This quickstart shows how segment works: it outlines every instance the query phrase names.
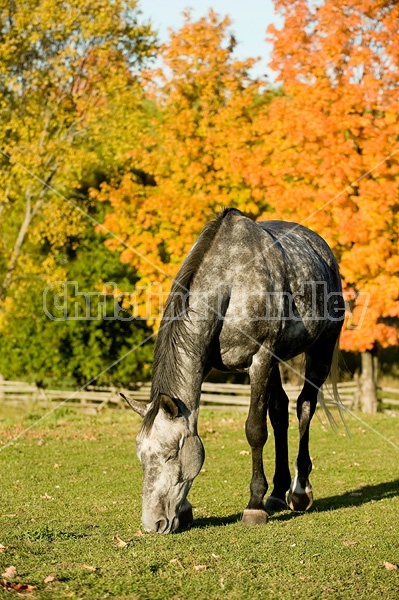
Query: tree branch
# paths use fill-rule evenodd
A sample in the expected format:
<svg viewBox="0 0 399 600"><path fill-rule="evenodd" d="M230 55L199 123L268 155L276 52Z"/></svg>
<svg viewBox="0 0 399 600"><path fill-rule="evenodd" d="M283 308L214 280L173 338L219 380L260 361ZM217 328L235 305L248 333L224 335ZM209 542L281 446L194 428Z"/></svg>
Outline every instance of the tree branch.
<svg viewBox="0 0 399 600"><path fill-rule="evenodd" d="M4 299L8 289L12 281L12 277L18 262L25 239L32 221L40 209L43 204L45 197L49 190L49 185L59 165L55 164L51 170L43 184L41 191L32 209L32 205L31 188L26 189L25 198L26 205L25 210L25 215L20 227L18 233L4 277L2 284L0 286L0 301Z"/></svg>

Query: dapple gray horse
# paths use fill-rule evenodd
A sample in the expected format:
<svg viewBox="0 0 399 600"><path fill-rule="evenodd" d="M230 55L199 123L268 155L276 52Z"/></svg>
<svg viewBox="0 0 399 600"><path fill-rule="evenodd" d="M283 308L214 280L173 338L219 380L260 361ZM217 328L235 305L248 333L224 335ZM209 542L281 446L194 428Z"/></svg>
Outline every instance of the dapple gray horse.
<svg viewBox="0 0 399 600"><path fill-rule="evenodd" d="M244 524L265 524L269 512L282 509L307 510L313 501L309 477L312 467L309 451L309 426L317 404L318 391L328 376L344 316L344 304L338 267L331 250L322 238L302 225L279 221L254 222L235 209L227 209L207 225L185 260L175 280L165 308L156 344L150 402L148 406L126 399L135 411L143 416L143 425L137 439L137 453L143 467L143 491L142 522L146 532L172 533L182 524L192 524L192 511L187 495L203 464L204 451L197 427L202 382L212 368L224 371L243 371L249 373L251 389L250 407L246 425L246 436L252 452L252 477L250 485L250 499L241 519ZM304 352L306 360L304 384L297 401L300 438L294 478L290 476L287 439L288 419L288 399L280 380L279 363ZM267 410L274 430L276 457L273 491L264 506L263 500L269 486L264 473L262 453L268 436L266 422Z"/></svg>

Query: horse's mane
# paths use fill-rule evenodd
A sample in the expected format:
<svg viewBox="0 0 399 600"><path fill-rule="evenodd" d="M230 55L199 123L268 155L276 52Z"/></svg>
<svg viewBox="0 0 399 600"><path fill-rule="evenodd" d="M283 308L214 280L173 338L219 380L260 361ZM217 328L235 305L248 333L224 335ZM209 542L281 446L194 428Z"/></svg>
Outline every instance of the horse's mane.
<svg viewBox="0 0 399 600"><path fill-rule="evenodd" d="M149 431L159 410L159 393L165 393L172 397L176 397L175 380L180 371L180 352L182 348L186 353L191 354L195 352L196 346L195 340L187 332L187 314L189 306L189 299L190 287L194 277L206 254L209 250L217 234L226 215L232 211L242 214L235 209L224 209L216 218L205 226L195 244L184 261L174 281L166 304L157 339L154 356L151 401L150 407L144 418L143 429Z"/></svg>

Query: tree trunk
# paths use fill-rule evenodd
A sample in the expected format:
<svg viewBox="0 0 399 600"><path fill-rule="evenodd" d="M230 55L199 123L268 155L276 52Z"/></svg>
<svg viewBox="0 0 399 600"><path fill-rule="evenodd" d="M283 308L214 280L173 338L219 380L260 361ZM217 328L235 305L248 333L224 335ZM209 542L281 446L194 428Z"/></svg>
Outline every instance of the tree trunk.
<svg viewBox="0 0 399 600"><path fill-rule="evenodd" d="M375 354L371 351L367 351L362 353L361 354L361 388L360 407L363 412L373 414L377 413L378 407L376 376L376 363L377 363Z"/></svg>
<svg viewBox="0 0 399 600"><path fill-rule="evenodd" d="M57 164L51 169L49 174L45 180L41 180L43 186L32 208L31 195L31 191L29 187L25 193L25 215L19 229L9 262L7 266L3 281L0 285L0 301L5 298L20 256L23 245L31 223L42 206L49 190L51 181L57 169Z"/></svg>
<svg viewBox="0 0 399 600"><path fill-rule="evenodd" d="M20 227L6 271L3 281L0 287L0 300L3 300L6 295L9 286L11 282L12 276L16 266L24 240L26 235L32 218L31 197L30 188L28 188L25 195L25 199L26 205L24 218Z"/></svg>

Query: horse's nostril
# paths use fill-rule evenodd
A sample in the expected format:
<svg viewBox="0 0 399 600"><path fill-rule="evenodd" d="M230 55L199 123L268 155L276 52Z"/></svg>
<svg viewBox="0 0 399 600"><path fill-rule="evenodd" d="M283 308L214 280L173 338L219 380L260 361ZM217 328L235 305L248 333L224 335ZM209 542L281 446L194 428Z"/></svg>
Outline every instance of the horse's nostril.
<svg viewBox="0 0 399 600"><path fill-rule="evenodd" d="M155 527L155 531L158 533L163 533L167 527L168 523L168 521L164 518L162 518L156 522Z"/></svg>
<svg viewBox="0 0 399 600"><path fill-rule="evenodd" d="M179 519L178 517L174 517L172 521L171 528L170 527L171 532L175 532L178 529L179 525Z"/></svg>

